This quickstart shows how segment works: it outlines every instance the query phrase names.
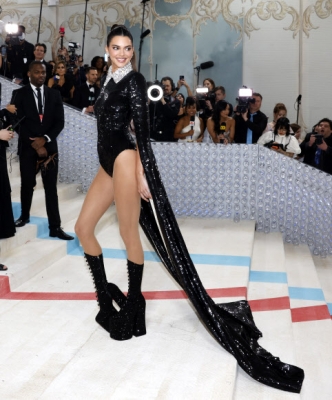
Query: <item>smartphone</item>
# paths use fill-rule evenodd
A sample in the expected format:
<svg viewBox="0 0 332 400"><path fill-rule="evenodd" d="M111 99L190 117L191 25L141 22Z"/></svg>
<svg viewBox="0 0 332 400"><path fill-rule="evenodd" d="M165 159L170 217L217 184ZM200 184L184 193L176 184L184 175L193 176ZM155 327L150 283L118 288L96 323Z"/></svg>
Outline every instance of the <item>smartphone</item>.
<svg viewBox="0 0 332 400"><path fill-rule="evenodd" d="M180 75L179 80L182 81L184 80L184 75Z"/></svg>
<svg viewBox="0 0 332 400"><path fill-rule="evenodd" d="M104 56L104 61L107 62L108 62L109 56L106 52Z"/></svg>

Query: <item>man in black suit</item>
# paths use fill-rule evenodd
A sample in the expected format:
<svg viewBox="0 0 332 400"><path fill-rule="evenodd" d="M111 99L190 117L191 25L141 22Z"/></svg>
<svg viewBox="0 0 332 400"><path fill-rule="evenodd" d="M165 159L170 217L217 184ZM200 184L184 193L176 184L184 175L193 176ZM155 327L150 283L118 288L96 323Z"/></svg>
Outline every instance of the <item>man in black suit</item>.
<svg viewBox="0 0 332 400"><path fill-rule="evenodd" d="M46 62L44 58L47 51L47 46L43 43L37 43L34 48L34 57L35 61L39 61L43 63L45 65L46 69L46 78L45 82L47 86L48 81L52 76L52 65ZM29 83L29 78L27 74L22 81L22 85L25 85Z"/></svg>
<svg viewBox="0 0 332 400"><path fill-rule="evenodd" d="M87 67L86 74L87 82L75 89L73 98L72 105L82 110L82 113L89 114L94 113L94 105L97 98L99 96L100 90L96 84L98 77L98 73L96 68L92 67Z"/></svg>
<svg viewBox="0 0 332 400"><path fill-rule="evenodd" d="M234 121L235 119L235 134L234 141L235 143L252 144L256 143L264 131L267 125L268 120L265 114L260 111L261 106L262 102L262 95L258 93L253 93L251 98L255 99L255 102L250 103L248 111L241 114L235 110Z"/></svg>
<svg viewBox="0 0 332 400"><path fill-rule="evenodd" d="M60 94L56 91L44 86L46 71L44 64L39 61L32 61L29 66L28 75L31 83L13 92L11 103L16 106L18 119L25 118L20 125L19 133L18 152L20 161L21 183L21 217L15 221L15 227L21 227L30 221L30 211L36 179L37 167L41 169L42 178L44 186L47 212L49 222L50 236L66 240L73 240L72 236L67 235L60 227L61 222L59 212L57 189L58 163L58 149L56 139L64 127L64 112L62 100Z"/></svg>
<svg viewBox="0 0 332 400"><path fill-rule="evenodd" d="M10 64L10 72L12 76L20 80L24 79L27 75L28 67L30 63L34 58L33 51L34 53L34 45L25 40L25 28L23 25L19 25L18 29L17 38L17 45L15 41L13 44L13 38L8 34L5 40L7 45L7 60Z"/></svg>

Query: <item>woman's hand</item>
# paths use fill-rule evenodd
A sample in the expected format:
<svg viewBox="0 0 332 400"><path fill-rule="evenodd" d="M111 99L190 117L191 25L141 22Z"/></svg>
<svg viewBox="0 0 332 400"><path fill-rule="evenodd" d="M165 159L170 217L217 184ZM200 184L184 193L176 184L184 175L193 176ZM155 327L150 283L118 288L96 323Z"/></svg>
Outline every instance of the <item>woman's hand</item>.
<svg viewBox="0 0 332 400"><path fill-rule="evenodd" d="M142 199L148 202L152 197L144 174L138 174L137 177L137 181L138 191Z"/></svg>
<svg viewBox="0 0 332 400"><path fill-rule="evenodd" d="M14 136L14 132L12 131L10 131L6 129L2 129L1 131L0 129L0 140L8 141L12 139Z"/></svg>

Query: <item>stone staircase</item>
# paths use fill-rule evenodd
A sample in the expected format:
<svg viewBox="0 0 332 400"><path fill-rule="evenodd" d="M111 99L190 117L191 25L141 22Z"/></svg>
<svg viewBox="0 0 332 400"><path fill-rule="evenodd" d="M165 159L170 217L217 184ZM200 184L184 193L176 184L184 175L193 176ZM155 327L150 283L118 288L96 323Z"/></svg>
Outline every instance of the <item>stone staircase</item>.
<svg viewBox="0 0 332 400"><path fill-rule="evenodd" d="M331 368L332 350L330 344L332 325L328 307L332 308L331 259L313 259L308 247L284 244L280 233L256 233L253 221L234 222L227 220L199 219L179 219L179 225L204 285L217 303L247 298L251 304L256 324L263 334L260 344L283 361L303 367L306 375L301 395L286 393L261 385L246 375L238 366L234 358L222 349L206 331L177 285L158 261L143 233L142 238L146 258L143 287L147 302L147 336L124 342L111 341L93 320L98 307L94 300L93 285L82 258L82 251L77 240L68 242L49 238L42 183L39 176L33 200L31 223L18 229L15 237L0 241L0 259L10 267L7 273L0 273L0 331L7 340L0 345L2 380L0 387L0 398L31 399L175 399L264 400L313 399L328 400L331 396ZM97 229L98 240L103 248L108 278L124 291L128 290L124 248L119 236L114 205L102 218ZM64 230L73 234L75 222L85 198L77 184L58 184L60 211ZM18 162L13 162L11 178L15 217L20 215Z"/></svg>

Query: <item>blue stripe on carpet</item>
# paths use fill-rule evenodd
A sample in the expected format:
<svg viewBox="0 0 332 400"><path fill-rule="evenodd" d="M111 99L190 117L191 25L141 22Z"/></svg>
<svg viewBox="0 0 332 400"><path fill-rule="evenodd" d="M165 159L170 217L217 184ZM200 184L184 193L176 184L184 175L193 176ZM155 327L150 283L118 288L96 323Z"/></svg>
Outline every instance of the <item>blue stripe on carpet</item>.
<svg viewBox="0 0 332 400"><path fill-rule="evenodd" d="M282 283L287 284L287 274L284 272L278 272L258 271L250 271L249 277L249 281L252 282L261 282L278 283Z"/></svg>
<svg viewBox="0 0 332 400"><path fill-rule="evenodd" d="M315 288L309 288L293 287L289 287L289 295L290 299L309 300L321 301L325 301L324 294L322 290L323 289Z"/></svg>
<svg viewBox="0 0 332 400"><path fill-rule="evenodd" d="M248 267L250 266L251 258L246 256L215 255L201 254L191 254L191 258L195 264L216 265ZM37 225L37 238L58 240L60 239L49 237L48 219L41 217L30 217L30 223ZM66 232L76 239L67 242L67 254L81 256L83 255L83 251L75 234L70 232ZM104 258L123 259L127 259L125 250L108 248L103 248ZM159 262L159 257L155 252L149 251L144 251L144 256L145 260ZM19 218L21 210L20 203L12 203L14 212L15 218Z"/></svg>
<svg viewBox="0 0 332 400"><path fill-rule="evenodd" d="M331 315L332 317L332 303L327 303L328 308Z"/></svg>

